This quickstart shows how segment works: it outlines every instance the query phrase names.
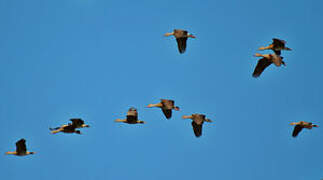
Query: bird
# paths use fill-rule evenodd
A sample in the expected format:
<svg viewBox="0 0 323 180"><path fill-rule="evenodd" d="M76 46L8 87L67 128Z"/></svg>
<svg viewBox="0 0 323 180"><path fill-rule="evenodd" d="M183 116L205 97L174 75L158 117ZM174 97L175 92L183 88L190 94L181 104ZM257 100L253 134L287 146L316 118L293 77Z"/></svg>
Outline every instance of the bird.
<svg viewBox="0 0 323 180"><path fill-rule="evenodd" d="M172 111L173 109L177 111L181 110L180 109L177 105L176 107L175 104L174 100L166 99L161 99L160 101L162 102L155 104L150 104L147 106L148 108L155 107L161 108L162 111L166 118L169 119L172 117Z"/></svg>
<svg viewBox="0 0 323 180"><path fill-rule="evenodd" d="M25 156L28 155L35 154L35 152L31 152L27 151L26 144L26 140L22 138L21 140L20 138L20 140L16 142L16 151L11 152L11 151L6 152L7 155Z"/></svg>
<svg viewBox="0 0 323 180"><path fill-rule="evenodd" d="M84 125L84 120L83 120L79 118L72 118L69 120L73 123L68 123L66 126L66 124L59 127L53 128L48 128L50 129L52 134L55 134L59 132L68 133L72 133L81 134L81 131L79 130L75 130L78 128L90 127L89 125L85 124Z"/></svg>
<svg viewBox="0 0 323 180"><path fill-rule="evenodd" d="M73 125L77 128L81 128L88 127L89 129L90 126L86 124L84 124L84 120L83 120L79 118L73 118L69 120L72 121L72 125Z"/></svg>
<svg viewBox="0 0 323 180"><path fill-rule="evenodd" d="M270 49L274 51L275 53L275 54L279 55L281 54L281 50L293 50L285 46L286 42L286 41L275 38L272 39L273 41L274 42L266 47L261 47L257 50L265 50Z"/></svg>
<svg viewBox="0 0 323 180"><path fill-rule="evenodd" d="M165 36L167 37L173 35L176 39L178 47L178 49L181 55L182 54L185 52L186 48L186 43L188 38L196 38L195 36L189 33L187 32L189 31L178 29L174 29L173 32L169 33L166 33Z"/></svg>
<svg viewBox="0 0 323 180"><path fill-rule="evenodd" d="M285 66L286 66L285 62L282 59L284 58L279 55L275 54L266 54L262 55L262 54L257 53L253 56L258 57L264 57L260 59L259 59L255 69L252 75L252 76L256 78L260 76L263 71L270 65L273 63L278 67L282 64Z"/></svg>
<svg viewBox="0 0 323 180"><path fill-rule="evenodd" d="M202 134L202 126L205 120L205 122L211 122L213 121L209 119L205 117L207 116L203 114L193 114L191 115L185 115L181 117L184 119L191 119L193 120L192 123L193 130L196 137L200 137Z"/></svg>
<svg viewBox="0 0 323 180"><path fill-rule="evenodd" d="M319 126L314 124L311 122L300 121L298 122L292 122L291 125L295 125L292 135L292 137L297 137L297 135L301 132L303 128L310 129L312 129L314 127L319 127Z"/></svg>
<svg viewBox="0 0 323 180"><path fill-rule="evenodd" d="M76 130L76 126L72 124L67 124L69 125L63 125L60 127L52 128L48 128L50 129L52 134L55 134L59 132L68 133L72 133L81 134L81 131L80 130Z"/></svg>
<svg viewBox="0 0 323 180"><path fill-rule="evenodd" d="M136 108L133 107L129 108L129 109L127 113L126 119L116 119L115 122L121 122L131 124L138 124L138 123L142 124L146 123L144 121L138 120L138 113Z"/></svg>

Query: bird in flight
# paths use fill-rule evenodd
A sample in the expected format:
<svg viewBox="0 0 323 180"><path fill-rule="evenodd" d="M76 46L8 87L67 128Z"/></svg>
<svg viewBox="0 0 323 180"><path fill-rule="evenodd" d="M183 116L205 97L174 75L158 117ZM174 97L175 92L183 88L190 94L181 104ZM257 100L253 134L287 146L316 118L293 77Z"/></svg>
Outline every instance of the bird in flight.
<svg viewBox="0 0 323 180"><path fill-rule="evenodd" d="M211 122L213 121L209 119L203 114L193 114L188 116L186 115L185 115L181 118L186 119L192 119L192 125L194 133L196 137L200 137L202 134L202 126L204 122Z"/></svg>
<svg viewBox="0 0 323 180"><path fill-rule="evenodd" d="M257 53L253 56L257 57L261 57L263 58L259 59L255 69L252 75L252 76L256 78L259 77L266 68L273 63L278 67L282 64L285 66L286 66L285 62L282 59L284 58L279 55L275 54L261 54Z"/></svg>
<svg viewBox="0 0 323 180"><path fill-rule="evenodd" d="M131 124L138 124L138 123L142 124L146 123L144 121L138 120L138 113L136 108L131 107L128 111L127 114L126 119L116 119L115 122L121 122Z"/></svg>
<svg viewBox="0 0 323 180"><path fill-rule="evenodd" d="M174 31L170 33L166 33L165 36L167 37L173 35L176 39L178 47L179 52L182 54L186 51L187 41L188 38L196 38L195 36L189 33L187 32L189 31L178 29L174 29Z"/></svg>
<svg viewBox="0 0 323 180"><path fill-rule="evenodd" d="M175 102L174 100L166 99L161 99L160 103L154 104L150 104L147 106L148 108L155 107L161 108L162 111L166 118L169 119L172 117L172 111L173 109L177 111L178 111L181 109L177 106L175 106Z"/></svg>
<svg viewBox="0 0 323 180"><path fill-rule="evenodd" d="M316 125L311 122L300 121L298 122L292 122L291 125L295 125L292 135L293 137L297 137L297 135L301 132L303 128L310 129L312 129L314 127L318 127L318 125Z"/></svg>
<svg viewBox="0 0 323 180"><path fill-rule="evenodd" d="M23 156L28 155L35 154L35 152L31 152L27 151L26 144L26 140L22 138L21 140L20 138L20 140L16 142L16 151L9 151L5 153L9 155L12 154L10 155Z"/></svg>

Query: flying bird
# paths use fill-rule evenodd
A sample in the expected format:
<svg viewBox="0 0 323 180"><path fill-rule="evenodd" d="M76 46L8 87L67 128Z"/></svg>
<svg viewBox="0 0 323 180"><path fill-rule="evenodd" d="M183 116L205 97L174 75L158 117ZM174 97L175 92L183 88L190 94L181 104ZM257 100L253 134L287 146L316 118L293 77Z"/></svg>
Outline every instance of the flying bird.
<svg viewBox="0 0 323 180"><path fill-rule="evenodd" d="M273 41L274 42L266 47L261 47L257 50L265 50L270 49L274 51L275 53L275 54L279 55L281 54L281 50L293 50L285 46L286 42L286 41L275 38L272 39Z"/></svg>
<svg viewBox="0 0 323 180"><path fill-rule="evenodd" d="M189 31L178 29L174 29L174 31L170 33L166 33L165 36L167 37L173 35L176 39L178 47L178 49L181 54L185 52L186 48L187 40L189 38L196 38L195 36L189 33L187 32Z"/></svg>
<svg viewBox="0 0 323 180"><path fill-rule="evenodd" d="M292 122L291 125L295 125L292 135L293 137L297 137L297 135L301 132L303 128L310 129L312 129L314 127L318 127L318 125L316 125L310 122L300 121L298 122Z"/></svg>
<svg viewBox="0 0 323 180"><path fill-rule="evenodd" d="M50 129L52 134L55 134L59 132L68 133L72 133L81 134L80 130L75 130L78 128L91 127L83 122L85 121L79 118L72 118L69 120L73 123L68 123L66 126L66 124L59 127L53 128L48 128Z"/></svg>
<svg viewBox="0 0 323 180"><path fill-rule="evenodd" d="M26 144L26 140L22 138L21 140L20 138L20 140L16 142L16 151L10 152L12 151L6 152L6 154L10 155L8 154L19 156L23 156L33 154L35 154L35 152L31 152L27 151Z"/></svg>
<svg viewBox="0 0 323 180"><path fill-rule="evenodd" d="M55 134L59 132L68 133L72 133L81 134L81 131L80 130L76 130L76 126L72 124L67 124L69 125L63 125L60 127L52 128L48 128L50 129L52 134Z"/></svg>
<svg viewBox="0 0 323 180"><path fill-rule="evenodd" d="M204 122L213 122L210 119L206 118L207 117L203 114L194 114L187 116L185 115L181 118L186 119L192 119L192 125L194 133L196 137L200 137L202 134L202 126Z"/></svg>
<svg viewBox="0 0 323 180"><path fill-rule="evenodd" d="M161 108L162 111L166 118L169 119L172 117L172 111L173 109L177 111L181 110L180 109L177 105L176 107L175 104L174 100L165 99L161 99L161 102L156 104L150 104L147 106L148 108L155 107Z"/></svg>
<svg viewBox="0 0 323 180"><path fill-rule="evenodd" d="M253 56L257 57L261 57L263 58L259 59L255 69L252 75L252 76L256 78L260 76L263 71L270 65L273 63L278 67L282 64L285 66L286 66L285 62L282 59L284 58L279 55L275 54L266 54L262 55L262 54L257 53Z"/></svg>
<svg viewBox="0 0 323 180"><path fill-rule="evenodd" d="M139 123L143 124L146 122L139 120L138 119L138 113L136 108L131 107L128 111L127 114L126 119L116 119L115 122L121 122L131 124L135 124Z"/></svg>

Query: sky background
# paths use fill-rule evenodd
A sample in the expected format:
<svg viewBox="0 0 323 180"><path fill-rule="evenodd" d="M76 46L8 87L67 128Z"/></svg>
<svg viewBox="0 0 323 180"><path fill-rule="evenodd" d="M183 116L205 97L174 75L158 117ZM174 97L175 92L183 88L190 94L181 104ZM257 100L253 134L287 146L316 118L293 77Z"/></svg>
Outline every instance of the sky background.
<svg viewBox="0 0 323 180"><path fill-rule="evenodd" d="M190 0L41 0L0 0L0 122L0 170L0 179L7 180L29 179L38 180L76 179L81 180L168 180L183 179L187 180L206 179L237 180L319 180L323 178L323 104L322 63L323 21L323 1L315 0L271 0L206 0L202 2ZM259 47L270 44L272 38L284 39L292 50L281 52L287 66L278 68L272 65L257 80L251 76L258 58L253 57ZM72 117L84 119L92 128L81 129L83 134L50 134L48 128L65 124ZM179 54L175 39L171 37L163 37L163 33L170 32L175 28L186 29L198 38L188 40L186 54ZM199 139L195 137L189 120L183 120L180 116L204 112L214 123L204 123L203 134ZM172 98L182 111L174 112L171 120L166 120L160 109L144 108L150 103L158 103L160 98ZM116 118L124 118L128 109L133 106L138 109L139 118L148 124L133 125L113 123ZM27 148L38 154L23 157L5 156L4 152L15 150L15 142L21 138L27 139ZM322 126L311 130L303 130L296 139L291 137L293 127L289 123L302 120L312 122ZM259 52L267 54L272 51Z"/></svg>

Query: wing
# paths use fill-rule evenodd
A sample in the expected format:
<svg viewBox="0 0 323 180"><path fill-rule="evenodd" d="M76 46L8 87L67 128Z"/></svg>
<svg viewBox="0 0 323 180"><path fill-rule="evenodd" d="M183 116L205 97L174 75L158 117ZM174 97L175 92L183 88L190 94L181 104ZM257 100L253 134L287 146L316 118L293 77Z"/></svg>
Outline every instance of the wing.
<svg viewBox="0 0 323 180"><path fill-rule="evenodd" d="M192 125L194 133L196 137L200 137L202 134L202 124L200 125L196 124L193 120L192 122Z"/></svg>
<svg viewBox="0 0 323 180"><path fill-rule="evenodd" d="M73 122L71 123L75 126L80 126L85 123L84 122L82 119L78 118L73 118L69 120Z"/></svg>
<svg viewBox="0 0 323 180"><path fill-rule="evenodd" d="M186 45L187 37L183 37L179 38L176 38L177 43L178 47L178 49L181 54L185 52L186 48Z"/></svg>
<svg viewBox="0 0 323 180"><path fill-rule="evenodd" d="M277 55L281 55L281 50L274 50L274 53Z"/></svg>
<svg viewBox="0 0 323 180"><path fill-rule="evenodd" d="M166 118L169 119L171 118L172 114L172 110L170 109L166 109L162 108L162 111Z"/></svg>
<svg viewBox="0 0 323 180"><path fill-rule="evenodd" d="M302 126L298 125L296 125L293 131L292 135L293 137L297 137L297 136L299 133L299 131L300 133L303 128Z"/></svg>
<svg viewBox="0 0 323 180"><path fill-rule="evenodd" d="M286 41L275 38L271 39L273 40L273 44L279 46L280 47L285 45Z"/></svg>
<svg viewBox="0 0 323 180"><path fill-rule="evenodd" d="M271 61L265 58L263 58L259 60L255 69L252 76L256 78L260 76L261 74L265 69L266 68L272 63Z"/></svg>
<svg viewBox="0 0 323 180"><path fill-rule="evenodd" d="M23 153L27 151L26 144L25 145L26 140L24 139L20 139L20 140L16 142L16 151L18 154Z"/></svg>

